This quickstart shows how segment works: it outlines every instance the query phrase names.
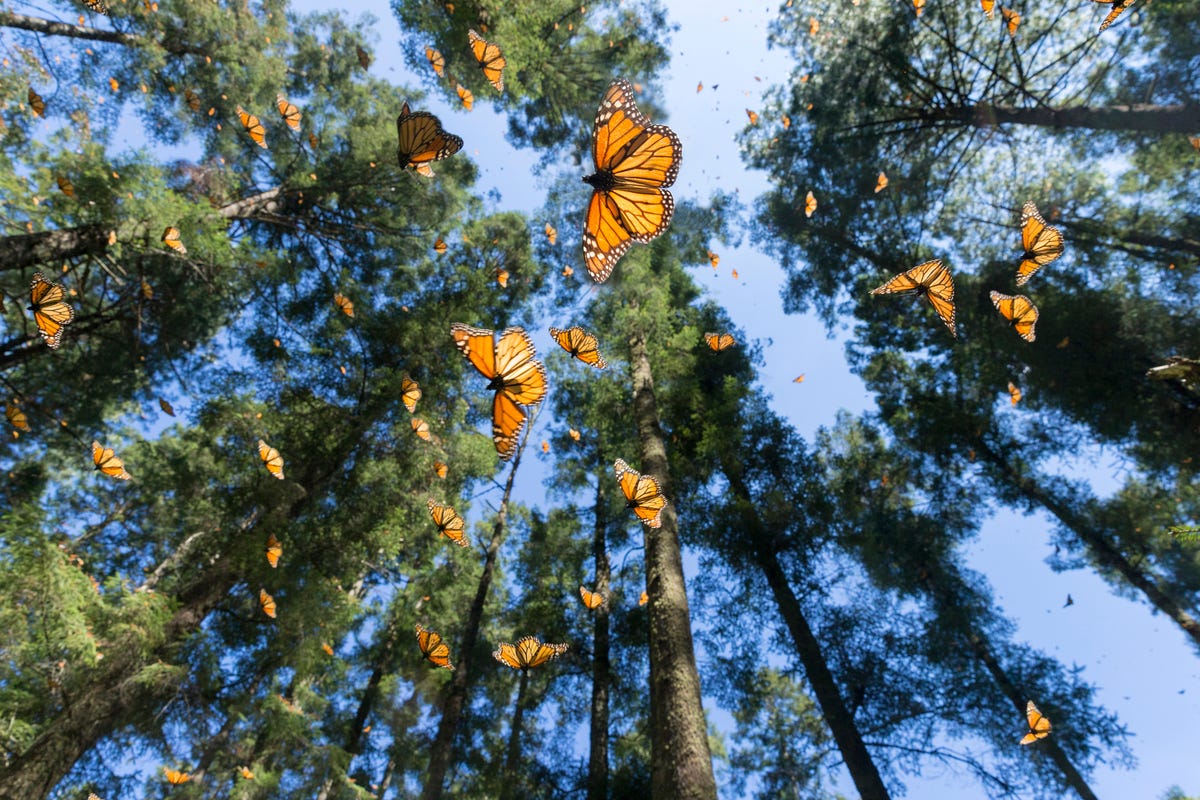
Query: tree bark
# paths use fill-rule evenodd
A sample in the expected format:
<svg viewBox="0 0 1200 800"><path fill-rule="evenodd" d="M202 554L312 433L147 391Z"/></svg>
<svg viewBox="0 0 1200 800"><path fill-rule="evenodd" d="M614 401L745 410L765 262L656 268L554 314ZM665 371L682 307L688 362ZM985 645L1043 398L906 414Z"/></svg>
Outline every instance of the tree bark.
<svg viewBox="0 0 1200 800"><path fill-rule="evenodd" d="M890 796L854 720L854 716L843 699L822 651L820 642L809 625L802 608L771 545L771 537L762 521L753 512L743 515L743 526L752 543L754 559L763 573L772 592L777 608L787 627L811 688L848 771L862 800L889 800ZM731 492L745 509L752 509L754 505L748 488L740 475L732 469L723 468Z"/></svg>
<svg viewBox="0 0 1200 800"><path fill-rule="evenodd" d="M1130 562L1110 540L1110 532L1097 530L1085 516L1074 509L1069 502L1052 494L1040 483L1023 474L981 438L976 437L976 447L988 462L997 467L1008 481L1025 497L1046 509L1081 541L1100 565L1114 571L1145 596L1153 606L1168 616L1200 647L1200 622L1176 599L1160 586L1154 578Z"/></svg>
<svg viewBox="0 0 1200 800"><path fill-rule="evenodd" d="M177 55L207 55L203 49L164 39L163 41L154 42L139 34L107 30L66 23L9 12L0 12L0 26L21 29L45 35L59 36L118 44L125 46L142 46L155 45L170 53Z"/></svg>
<svg viewBox="0 0 1200 800"><path fill-rule="evenodd" d="M521 670L521 676L512 720L504 770L505 780L501 796L506 800L520 796L519 788L521 783L518 767L520 756L520 739L525 709L525 702L529 680L529 670Z"/></svg>
<svg viewBox="0 0 1200 800"><path fill-rule="evenodd" d="M692 637L676 515L669 502L662 514L660 529L644 528L649 619L650 693L652 751L651 759L651 795L658 800L716 800L716 790ZM634 413L641 450L643 470L658 479L665 494L670 497L670 483L666 448L654 395L652 369L643 336L635 335L630 342Z"/></svg>
<svg viewBox="0 0 1200 800"><path fill-rule="evenodd" d="M992 127L997 125L1010 124L1055 128L1071 128L1138 133L1172 133L1191 134L1200 129L1200 104L1186 103L1165 106L1139 104L1098 108L1082 107L1065 108L1037 107L1029 108L987 104L942 107L921 111L913 121L926 122L954 122L977 127Z"/></svg>
<svg viewBox="0 0 1200 800"><path fill-rule="evenodd" d="M475 597L469 610L466 628L459 646L460 660L456 667L449 691L443 703L437 734L430 753L430 761L421 796L422 800L439 800L443 794L445 777L451 761L454 740L470 688L471 661L479 636L484 608L488 595L498 554L506 529L507 508L523 450L523 442L514 459L504 490Z"/></svg>
<svg viewBox="0 0 1200 800"><path fill-rule="evenodd" d="M607 484L607 475L599 475L594 508L594 528L593 549L596 586L594 590L605 597L606 601L594 611L594 627L592 685L588 775L586 800L607 800L608 792L609 692L611 678L610 670L609 590L611 577L606 545L607 516L606 511L607 497L604 488Z"/></svg>

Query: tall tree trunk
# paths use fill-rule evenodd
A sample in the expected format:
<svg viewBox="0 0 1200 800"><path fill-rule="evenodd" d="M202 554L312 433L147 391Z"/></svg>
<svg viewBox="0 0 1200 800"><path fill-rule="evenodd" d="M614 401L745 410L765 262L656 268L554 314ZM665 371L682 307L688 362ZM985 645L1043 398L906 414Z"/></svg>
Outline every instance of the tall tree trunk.
<svg viewBox="0 0 1200 800"><path fill-rule="evenodd" d="M430 753L430 762L421 796L422 800L439 800L443 794L445 777L451 762L454 740L470 686L471 661L479 636L484 608L488 596L499 549L506 530L507 509L524 446L523 441L513 461L505 487L474 600L469 610L467 622L459 648L461 656L447 695L443 703L437 734Z"/></svg>
<svg viewBox="0 0 1200 800"><path fill-rule="evenodd" d="M1054 128L1074 128L1111 131L1191 134L1200 129L1200 104L1186 103L1168 106L1136 104L1128 106L1056 108L1041 106L1031 108L986 104L946 107L923 110L916 115L916 121L936 122L951 121L978 127L1012 124Z"/></svg>
<svg viewBox="0 0 1200 800"><path fill-rule="evenodd" d="M771 590L777 607L793 640L793 645L803 665L807 679L848 771L862 800L889 800L890 796L850 711L840 692L822 651L820 642L809 625L802 608L771 545L772 538L763 522L756 514L750 512L743 515L743 526L752 543L754 559L764 575ZM731 492L745 509L754 509L753 499L742 477L736 470L723 465L723 472L729 482Z"/></svg>
<svg viewBox="0 0 1200 800"><path fill-rule="evenodd" d="M655 529L644 527L647 585L649 596L649 627L651 738L651 794L657 800L716 800L716 791L695 658L676 517L673 507L669 503L662 513L662 527ZM630 342L634 414L641 449L642 470L656 477L669 498L671 484L665 443L654 393L652 372L644 338L639 333Z"/></svg>
<svg viewBox="0 0 1200 800"><path fill-rule="evenodd" d="M977 635L971 635L971 644L974 651L1002 691L1016 707L1019 715L1024 716L1028 698L1022 696L1017 687L991 652L982 638ZM1066 754L1051 735L1038 743L1038 747L1048 753L1051 759L1059 769L1067 783L1079 796L1082 800L1099 800Z"/></svg>
<svg viewBox="0 0 1200 800"><path fill-rule="evenodd" d="M975 441L977 449L987 461L997 467L1006 479L1026 497L1047 510L1077 536L1100 565L1114 571L1145 596L1153 606L1168 616L1200 647L1200 622L1174 597L1156 581L1154 577L1133 564L1110 540L1110 532L1096 529L1093 522L1080 513L1065 499L1054 495L1040 482L1022 473L996 450L989 446L980 436Z"/></svg>
<svg viewBox="0 0 1200 800"><path fill-rule="evenodd" d="M608 790L609 691L611 678L610 672L609 592L611 575L606 543L606 530L608 522L606 512L607 497L604 488L607 484L608 474L598 475L594 513L594 530L593 547L596 591L607 599L594 613L594 628L592 686L587 800L607 800Z"/></svg>
<svg viewBox="0 0 1200 800"><path fill-rule="evenodd" d="M519 685L510 731L509 741L506 750L506 756L504 772L504 786L500 796L506 800L520 796L519 788L522 784L518 770L518 765L520 757L520 739L525 709L525 702L529 680L529 670L521 670Z"/></svg>

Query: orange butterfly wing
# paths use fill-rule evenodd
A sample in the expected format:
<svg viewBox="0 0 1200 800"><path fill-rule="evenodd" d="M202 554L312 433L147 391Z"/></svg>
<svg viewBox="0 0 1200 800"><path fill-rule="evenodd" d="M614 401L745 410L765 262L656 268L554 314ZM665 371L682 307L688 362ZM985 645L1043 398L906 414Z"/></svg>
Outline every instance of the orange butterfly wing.
<svg viewBox="0 0 1200 800"><path fill-rule="evenodd" d="M493 440L501 459L507 460L515 453L526 415L520 406L536 404L544 398L546 391L546 377L543 365L535 358L536 352L532 342L524 330L518 327L511 327L505 330L497 343L491 330L453 323L450 329L457 347L480 373L489 380L488 388L496 391L493 404Z"/></svg>
<svg viewBox="0 0 1200 800"><path fill-rule="evenodd" d="M468 31L468 37L473 54L483 70L485 77L498 92L504 92L504 85L502 71L506 65L506 61L497 45L488 42L472 29Z"/></svg>
<svg viewBox="0 0 1200 800"><path fill-rule="evenodd" d="M425 54L437 76L441 77L444 76L445 60L441 53L437 50L431 47L426 47Z"/></svg>
<svg viewBox="0 0 1200 800"><path fill-rule="evenodd" d="M954 299L954 286L952 276L940 259L926 262L894 277L876 289L872 290L871 294L911 294L924 295L954 336L956 336L956 323Z"/></svg>
<svg viewBox="0 0 1200 800"><path fill-rule="evenodd" d="M436 666L452 671L456 668L450 663L450 649L439 634L429 630L418 624L415 628L419 647L423 656Z"/></svg>
<svg viewBox="0 0 1200 800"><path fill-rule="evenodd" d="M598 341L596 337L581 327L573 326L566 330L553 327L549 329L550 334L561 347L573 356L586 363L599 369L607 368L607 363L598 350Z"/></svg>
<svg viewBox="0 0 1200 800"><path fill-rule="evenodd" d="M656 479L648 475L642 475L633 470L621 459L617 459L614 466L617 479L627 500L627 505L644 524L651 528L661 528L661 514L666 505L666 500Z"/></svg>
<svg viewBox="0 0 1200 800"><path fill-rule="evenodd" d="M1016 285L1023 285L1043 266L1052 262L1061 256L1064 251L1063 236L1057 228L1047 225L1033 202L1026 202L1023 207L1021 219L1023 255L1017 272Z"/></svg>
<svg viewBox="0 0 1200 800"><path fill-rule="evenodd" d="M1047 718L1043 716L1031 700L1027 704L1026 708L1027 722L1029 730L1020 740L1020 744L1026 745L1047 737L1051 729L1051 724Z"/></svg>
<svg viewBox="0 0 1200 800"><path fill-rule="evenodd" d="M633 241L646 243L663 233L669 224L674 210L674 198L665 188L675 181L680 167L682 146L676 134L665 125L653 125L638 109L633 99L633 87L626 79L616 79L608 88L595 118L593 156L596 173L583 179L594 189L587 209L583 242L586 267L594 281L603 282Z"/></svg>
<svg viewBox="0 0 1200 800"><path fill-rule="evenodd" d="M568 644L559 644L543 643L534 636L528 636L519 640L515 645L508 643L501 643L498 649L493 652L493 658L515 669L526 670L540 665L549 660L556 658L568 649Z"/></svg>
<svg viewBox="0 0 1200 800"><path fill-rule="evenodd" d="M585 606L589 610L593 610L604 604L605 600L602 594L590 591L581 585L579 589L581 598Z"/></svg>
<svg viewBox="0 0 1200 800"><path fill-rule="evenodd" d="M422 395L420 388L417 382L409 377L408 375L404 375L401 382L401 399L406 409L411 413L415 413L416 406Z"/></svg>
<svg viewBox="0 0 1200 800"><path fill-rule="evenodd" d="M277 94L277 108L285 123L292 131L300 131L302 115L297 106L289 102L283 94Z"/></svg>
<svg viewBox="0 0 1200 800"><path fill-rule="evenodd" d="M265 589L260 589L260 598L259 596L260 607L264 614L273 619L276 619L277 606L273 596L267 593Z"/></svg>
<svg viewBox="0 0 1200 800"><path fill-rule="evenodd" d="M97 441L92 441L92 455L94 462L94 468L106 475L121 480L130 480L132 476L126 471L123 460L116 456L113 449L104 447Z"/></svg>
<svg viewBox="0 0 1200 800"><path fill-rule="evenodd" d="M704 333L704 338L709 347L714 351L721 351L735 345L735 339L731 334L725 333L710 333Z"/></svg>
<svg viewBox="0 0 1200 800"><path fill-rule="evenodd" d="M438 504L430 498L426 502L431 516L440 533L450 539L461 547L465 547L469 545L465 532L465 523L461 516L451 507Z"/></svg>
<svg viewBox="0 0 1200 800"><path fill-rule="evenodd" d="M258 442L258 452L261 459L271 475L280 480L284 480L283 466L284 468L284 462L278 450L268 445L265 441L260 439Z"/></svg>
<svg viewBox="0 0 1200 800"><path fill-rule="evenodd" d="M246 132L255 143L260 147L264 149L269 148L265 141L265 128L257 116L250 114L238 105L237 112Z"/></svg>
<svg viewBox="0 0 1200 800"><path fill-rule="evenodd" d="M416 167L424 163L444 159L458 152L464 144L461 137L445 132L438 117L426 112L412 112L405 102L397 118L398 158L401 168Z"/></svg>
<svg viewBox="0 0 1200 800"><path fill-rule="evenodd" d="M46 345L56 350L60 345L64 327L74 321L74 310L65 300L66 293L62 286L48 282L40 272L34 275L31 284L31 304L28 308L33 312L34 321Z"/></svg>
<svg viewBox="0 0 1200 800"><path fill-rule="evenodd" d="M1037 308L1027 296L1021 295L1014 296L1006 295L996 291L991 291L989 296L999 313L1011 323L1021 337L1028 342L1035 342L1035 325L1039 316Z"/></svg>
<svg viewBox="0 0 1200 800"><path fill-rule="evenodd" d="M273 568L277 568L278 564L283 552L281 544L274 534L269 534L265 549L265 554L269 565Z"/></svg>

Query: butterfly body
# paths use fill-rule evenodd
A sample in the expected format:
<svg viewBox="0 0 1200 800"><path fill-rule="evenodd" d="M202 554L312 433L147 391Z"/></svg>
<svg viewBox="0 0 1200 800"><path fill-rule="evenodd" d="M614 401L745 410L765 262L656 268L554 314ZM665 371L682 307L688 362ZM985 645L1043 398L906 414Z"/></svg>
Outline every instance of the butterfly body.
<svg viewBox="0 0 1200 800"><path fill-rule="evenodd" d="M62 286L46 280L42 273L35 273L31 283L31 303L28 308L33 314L35 323L47 346L55 350L60 346L64 327L74 321L74 310L65 300L65 291Z"/></svg>
<svg viewBox="0 0 1200 800"><path fill-rule="evenodd" d="M634 88L626 79L616 79L608 88L596 116L593 141L594 173L582 179L594 189L586 213L583 242L586 265L594 281L603 283L632 242L647 243L665 231L674 213L674 199L666 187L674 183L680 167L682 146L676 134L665 125L653 125L638 109L633 99Z"/></svg>
<svg viewBox="0 0 1200 800"><path fill-rule="evenodd" d="M94 469L110 477L121 480L130 480L132 476L126 471L123 460L117 457L113 449L104 447L97 441L92 441L92 453L94 464Z"/></svg>
<svg viewBox="0 0 1200 800"><path fill-rule="evenodd" d="M544 643L533 636L527 636L512 644L503 641L497 650L493 652L493 657L498 661L514 669L527 670L556 658L568 649L568 644L560 644Z"/></svg>
<svg viewBox="0 0 1200 800"><path fill-rule="evenodd" d="M549 329L550 334L561 347L577 359L598 369L603 369L607 368L607 362L599 352L597 338L580 326L573 326L565 330L553 327Z"/></svg>
<svg viewBox="0 0 1200 800"><path fill-rule="evenodd" d="M475 30L471 29L467 34L472 51L486 78L498 92L504 92L504 84L502 72L506 65L506 61L497 45L489 42L482 38Z"/></svg>
<svg viewBox="0 0 1200 800"><path fill-rule="evenodd" d="M1037 308L1027 296L1023 295L1009 296L996 291L990 291L990 298L999 313L1008 320L1020 336L1027 342L1035 342L1035 325L1039 316Z"/></svg>

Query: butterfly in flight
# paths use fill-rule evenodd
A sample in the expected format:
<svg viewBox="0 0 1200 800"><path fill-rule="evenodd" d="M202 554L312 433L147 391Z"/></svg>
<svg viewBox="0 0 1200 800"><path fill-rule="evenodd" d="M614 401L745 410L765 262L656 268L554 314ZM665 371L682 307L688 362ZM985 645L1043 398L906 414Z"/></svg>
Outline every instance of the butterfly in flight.
<svg viewBox="0 0 1200 800"><path fill-rule="evenodd" d="M951 332L956 337L956 330L954 296L954 286L951 274L940 259L925 262L892 278L884 284L873 290L871 294L888 294L923 295L927 298Z"/></svg>
<svg viewBox="0 0 1200 800"><path fill-rule="evenodd" d="M278 450L268 445L264 440L260 439L258 442L258 452L262 461L271 475L280 480L284 480L283 466L284 468L284 462Z"/></svg>
<svg viewBox="0 0 1200 800"><path fill-rule="evenodd" d="M398 147L397 155L401 168L415 167L446 158L458 152L464 144L462 139L443 130L440 120L429 112L412 112L407 102L405 102L397 119Z"/></svg>
<svg viewBox="0 0 1200 800"><path fill-rule="evenodd" d="M60 190L65 196L73 198L76 194L75 187L68 177L64 175L56 175L55 178L58 186Z"/></svg>
<svg viewBox="0 0 1200 800"><path fill-rule="evenodd" d="M649 475L642 475L632 469L621 459L617 459L614 464L616 477L627 500L626 507L632 510L639 519L650 528L661 528L661 513L667 502L656 479Z"/></svg>
<svg viewBox="0 0 1200 800"><path fill-rule="evenodd" d="M167 226L160 241L170 248L181 254L187 255L187 250L181 240L181 233L178 228L171 226Z"/></svg>
<svg viewBox="0 0 1200 800"><path fill-rule="evenodd" d="M268 537L265 547L265 554L269 565L273 568L277 568L278 564L283 552L281 544L272 532Z"/></svg>
<svg viewBox="0 0 1200 800"><path fill-rule="evenodd" d="M583 240L585 262L591 278L598 283L608 278L617 262L633 242L646 243L664 233L674 212L674 197L664 188L673 184L680 168L682 145L676 134L665 125L653 125L638 109L633 98L634 88L626 79L615 79L607 90L596 115L593 138L594 174L583 178L594 189L587 208Z"/></svg>
<svg viewBox="0 0 1200 800"><path fill-rule="evenodd" d="M810 218L817 208L818 204L816 199L812 191L808 191L806 197L804 210L806 218Z"/></svg>
<svg viewBox="0 0 1200 800"><path fill-rule="evenodd" d="M479 63L485 77L498 92L504 92L504 84L502 72L506 65L506 61L497 45L486 41L475 30L471 29L467 32L469 41L474 56Z"/></svg>
<svg viewBox="0 0 1200 800"><path fill-rule="evenodd" d="M1007 385L1007 389L1010 395L1011 405L1015 407L1021 400L1023 395L1019 387L1017 387L1011 380Z"/></svg>
<svg viewBox="0 0 1200 800"><path fill-rule="evenodd" d="M173 785L180 785L186 783L191 780L190 774L172 769L164 769L164 774L168 782Z"/></svg>
<svg viewBox="0 0 1200 800"><path fill-rule="evenodd" d="M1124 11L1128 7L1133 4L1134 0L1093 0L1097 3L1106 4L1113 6L1097 31L1102 32L1108 28Z"/></svg>
<svg viewBox="0 0 1200 800"><path fill-rule="evenodd" d="M260 593L259 602L262 612L274 620L277 615L277 605L272 595L266 592L266 590L260 588Z"/></svg>
<svg viewBox="0 0 1200 800"><path fill-rule="evenodd" d="M550 245L556 245L557 239L557 229L547 222L545 225L545 234Z"/></svg>
<svg viewBox="0 0 1200 800"><path fill-rule="evenodd" d="M44 117L46 105L41 95L36 92L31 86L27 92L27 100L32 111L36 117Z"/></svg>
<svg viewBox="0 0 1200 800"><path fill-rule="evenodd" d="M201 100L198 94L190 88L185 88L185 101L191 111L198 113L201 111Z"/></svg>
<svg viewBox="0 0 1200 800"><path fill-rule="evenodd" d="M422 656L438 667L453 671L454 667L450 662L450 651L440 634L429 630L418 624L415 628L418 643Z"/></svg>
<svg viewBox="0 0 1200 800"><path fill-rule="evenodd" d="M445 64L445 60L442 54L437 50L431 47L426 47L425 54L436 75L440 77L444 76Z"/></svg>
<svg viewBox="0 0 1200 800"><path fill-rule="evenodd" d="M428 423L420 418L413 417L410 422L413 431L417 437L425 441L432 441L432 435Z"/></svg>
<svg viewBox="0 0 1200 800"><path fill-rule="evenodd" d="M1059 229L1047 225L1033 202L1026 202L1023 207L1021 217L1022 244L1024 251L1016 276L1016 285L1023 285L1043 266L1052 262L1064 253L1063 237Z"/></svg>
<svg viewBox="0 0 1200 800"><path fill-rule="evenodd" d="M573 326L567 329L550 328L549 332L556 342L566 351L579 360L598 369L603 369L607 368L607 363L599 352L597 338L580 326Z"/></svg>
<svg viewBox="0 0 1200 800"><path fill-rule="evenodd" d="M994 15L994 8L995 0L980 0L982 8L986 15L990 20Z"/></svg>
<svg viewBox="0 0 1200 800"><path fill-rule="evenodd" d="M1035 341L1035 327L1038 317L1038 310L1026 295L1009 296L996 291L991 291L989 296L998 312L1012 324L1018 334L1027 342Z"/></svg>
<svg viewBox="0 0 1200 800"><path fill-rule="evenodd" d="M110 15L110 11L107 5L100 0L83 0L84 4L92 11L105 15Z"/></svg>
<svg viewBox="0 0 1200 800"><path fill-rule="evenodd" d="M464 108L469 111L473 108L474 97L472 92L468 89L460 84L456 84L456 91Z"/></svg>
<svg viewBox="0 0 1200 800"><path fill-rule="evenodd" d="M448 472L448 466L445 462L435 461L433 466L435 473L439 478L444 479Z"/></svg>
<svg viewBox="0 0 1200 800"><path fill-rule="evenodd" d="M301 122L302 116L297 106L289 102L282 93L277 94L277 108L286 125L293 131L299 131L301 127Z"/></svg>
<svg viewBox="0 0 1200 800"><path fill-rule="evenodd" d="M6 418L13 427L24 432L30 432L31 428L28 424L28 418L24 411L20 409L15 400L10 399L7 404L6 409Z"/></svg>
<svg viewBox="0 0 1200 800"><path fill-rule="evenodd" d="M1029 699L1026 708L1028 731L1020 740L1020 744L1026 745L1047 737L1051 729L1051 723L1037 708L1033 702Z"/></svg>
<svg viewBox="0 0 1200 800"><path fill-rule="evenodd" d="M469 546L465 533L465 522L452 507L440 505L430 498L426 502L431 516L440 533L462 547Z"/></svg>
<svg viewBox="0 0 1200 800"><path fill-rule="evenodd" d="M352 301L344 295L339 292L334 294L333 299L334 304L347 316L351 318L355 317L354 309L354 305Z"/></svg>
<svg viewBox="0 0 1200 800"><path fill-rule="evenodd" d="M1021 21L1021 16L1015 10L1001 6L1001 12L1002 18L1006 24L1009 35L1014 38L1019 25Z"/></svg>
<svg viewBox="0 0 1200 800"><path fill-rule="evenodd" d="M416 406L422 395L420 388L417 382L407 375L402 376L401 387L401 400L406 409L411 413L415 413Z"/></svg>
<svg viewBox="0 0 1200 800"><path fill-rule="evenodd" d="M735 339L730 333L715 333L709 332L704 334L704 338L706 343L713 351L718 352L728 348L735 344Z"/></svg>
<svg viewBox="0 0 1200 800"><path fill-rule="evenodd" d="M649 597L647 592L643 590L639 596L638 605L641 606L648 604Z"/></svg>
<svg viewBox="0 0 1200 800"><path fill-rule="evenodd" d="M559 644L543 643L534 636L525 636L514 645L503 641L497 650L493 651L493 657L498 661L514 669L528 670L556 658L568 649L568 644Z"/></svg>
<svg viewBox="0 0 1200 800"><path fill-rule="evenodd" d="M117 457L113 449L104 447L97 441L92 441L92 455L94 463L94 469L110 477L121 480L130 480L132 476L126 471L123 460Z"/></svg>
<svg viewBox="0 0 1200 800"><path fill-rule="evenodd" d="M451 326L451 333L459 350L489 382L487 388L495 391L492 422L494 443L501 460L508 460L515 452L526 417L522 407L537 404L544 398L547 389L545 368L537 359L534 345L525 331L519 327L508 327L496 342L493 330L478 328L455 322Z"/></svg>
<svg viewBox="0 0 1200 800"><path fill-rule="evenodd" d="M874 193L878 193L887 187L889 183L889 179L885 173L881 171L878 176L876 185L874 189Z"/></svg>
<svg viewBox="0 0 1200 800"><path fill-rule="evenodd" d="M53 349L60 347L64 327L74 321L74 310L65 300L65 292L62 285L48 282L40 272L34 275L31 282L31 304L28 308L33 314L34 321L46 345Z"/></svg>
<svg viewBox="0 0 1200 800"><path fill-rule="evenodd" d="M255 143L260 147L264 149L269 149L265 141L265 129L258 117L245 111L241 106L237 106L237 112L241 122L246 132Z"/></svg>
<svg viewBox="0 0 1200 800"><path fill-rule="evenodd" d="M597 592L592 592L581 585L579 588L581 598L585 606L589 610L593 610L604 604L605 600L604 596Z"/></svg>
<svg viewBox="0 0 1200 800"><path fill-rule="evenodd" d="M360 46L356 44L356 57L362 69L367 70L371 63L371 59L369 53Z"/></svg>

